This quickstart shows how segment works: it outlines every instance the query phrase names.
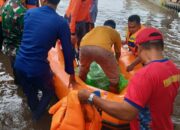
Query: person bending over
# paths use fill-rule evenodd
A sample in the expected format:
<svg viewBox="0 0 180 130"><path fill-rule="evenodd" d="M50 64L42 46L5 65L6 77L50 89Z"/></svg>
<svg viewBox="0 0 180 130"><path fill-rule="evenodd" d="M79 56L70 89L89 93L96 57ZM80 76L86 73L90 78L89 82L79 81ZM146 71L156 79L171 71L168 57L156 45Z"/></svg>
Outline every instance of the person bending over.
<svg viewBox="0 0 180 130"><path fill-rule="evenodd" d="M84 36L80 44L80 70L79 74L80 78L84 81L86 80L87 73L89 72L90 64L94 61L100 65L105 73L109 79L110 83L110 91L114 92L118 92L117 89L118 84L119 80L119 74L118 63L121 52L121 41L120 34L115 30L116 24L113 20L108 20L104 22L104 26L98 26L93 29L88 33ZM112 50L112 46L114 46L115 56Z"/></svg>

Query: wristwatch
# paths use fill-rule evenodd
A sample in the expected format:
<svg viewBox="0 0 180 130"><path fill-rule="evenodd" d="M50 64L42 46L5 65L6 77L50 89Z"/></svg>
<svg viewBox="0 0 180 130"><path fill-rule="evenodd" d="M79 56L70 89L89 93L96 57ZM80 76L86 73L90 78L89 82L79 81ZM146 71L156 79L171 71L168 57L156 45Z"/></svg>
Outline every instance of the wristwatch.
<svg viewBox="0 0 180 130"><path fill-rule="evenodd" d="M88 102L92 104L93 102L93 97L96 95L93 93L91 93L88 99Z"/></svg>

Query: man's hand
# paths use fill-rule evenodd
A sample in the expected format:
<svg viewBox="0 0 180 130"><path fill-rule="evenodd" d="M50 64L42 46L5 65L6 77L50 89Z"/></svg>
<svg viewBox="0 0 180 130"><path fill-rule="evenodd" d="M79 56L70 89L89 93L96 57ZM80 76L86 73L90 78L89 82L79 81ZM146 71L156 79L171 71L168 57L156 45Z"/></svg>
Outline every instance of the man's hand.
<svg viewBox="0 0 180 130"><path fill-rule="evenodd" d="M89 97L91 93L91 92L85 89L81 89L83 90L79 90L78 93L78 97L80 102L83 103L87 103Z"/></svg>
<svg viewBox="0 0 180 130"><path fill-rule="evenodd" d="M77 37L74 33L72 36L71 34L71 42L73 45L74 47L76 45L77 41Z"/></svg>
<svg viewBox="0 0 180 130"><path fill-rule="evenodd" d="M141 64L141 58L139 56L137 57L136 58L129 66L128 65L126 71L129 72L133 70L135 66L139 64L140 62Z"/></svg>
<svg viewBox="0 0 180 130"><path fill-rule="evenodd" d="M75 75L73 74L71 74L69 78L69 83L68 88L74 89L75 88L77 83L76 84Z"/></svg>
<svg viewBox="0 0 180 130"><path fill-rule="evenodd" d="M117 62L119 62L120 54L121 53L116 53L115 55Z"/></svg>
<svg viewBox="0 0 180 130"><path fill-rule="evenodd" d="M133 70L134 69L134 65L133 64L129 64L131 65L127 66L126 71L129 72Z"/></svg>

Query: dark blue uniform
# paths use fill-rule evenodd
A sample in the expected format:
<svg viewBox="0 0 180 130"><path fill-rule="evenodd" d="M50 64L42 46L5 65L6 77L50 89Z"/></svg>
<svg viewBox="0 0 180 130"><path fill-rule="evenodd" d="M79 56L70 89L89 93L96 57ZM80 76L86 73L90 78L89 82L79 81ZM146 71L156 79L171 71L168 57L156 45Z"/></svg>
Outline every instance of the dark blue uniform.
<svg viewBox="0 0 180 130"><path fill-rule="evenodd" d="M60 39L64 55L65 63L65 71L69 74L74 74L73 61L72 45L70 39L70 30L68 24L65 19L57 14L54 9L48 6L42 6L44 7L36 8L28 10L24 17L24 31L20 47L16 57L15 66L14 66L17 73L17 76L20 81L20 84L23 88L23 90L26 95L28 99L28 103L33 113L34 118L37 119L41 116L48 104L50 100L54 93L52 82L52 75L49 64L47 58L48 52L55 44L57 39ZM37 94L38 90L42 90L42 96L40 100L38 99Z"/></svg>

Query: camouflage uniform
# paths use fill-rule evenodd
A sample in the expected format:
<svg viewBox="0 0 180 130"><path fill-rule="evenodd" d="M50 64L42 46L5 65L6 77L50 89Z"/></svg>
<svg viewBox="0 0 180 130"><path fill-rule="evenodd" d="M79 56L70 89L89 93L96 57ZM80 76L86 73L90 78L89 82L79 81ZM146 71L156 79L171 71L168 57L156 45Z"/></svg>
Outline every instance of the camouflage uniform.
<svg viewBox="0 0 180 130"><path fill-rule="evenodd" d="M26 12L26 8L23 6L21 1L19 0L8 0L5 4L3 8L2 9L2 27L4 40L3 41L3 46L2 50L4 54L11 56L15 56L21 40L23 29L23 21L24 21L23 17L25 12Z"/></svg>
<svg viewBox="0 0 180 130"><path fill-rule="evenodd" d="M2 33L2 23L1 10L4 3L4 1L2 0L0 0L0 50L2 47L3 38Z"/></svg>

